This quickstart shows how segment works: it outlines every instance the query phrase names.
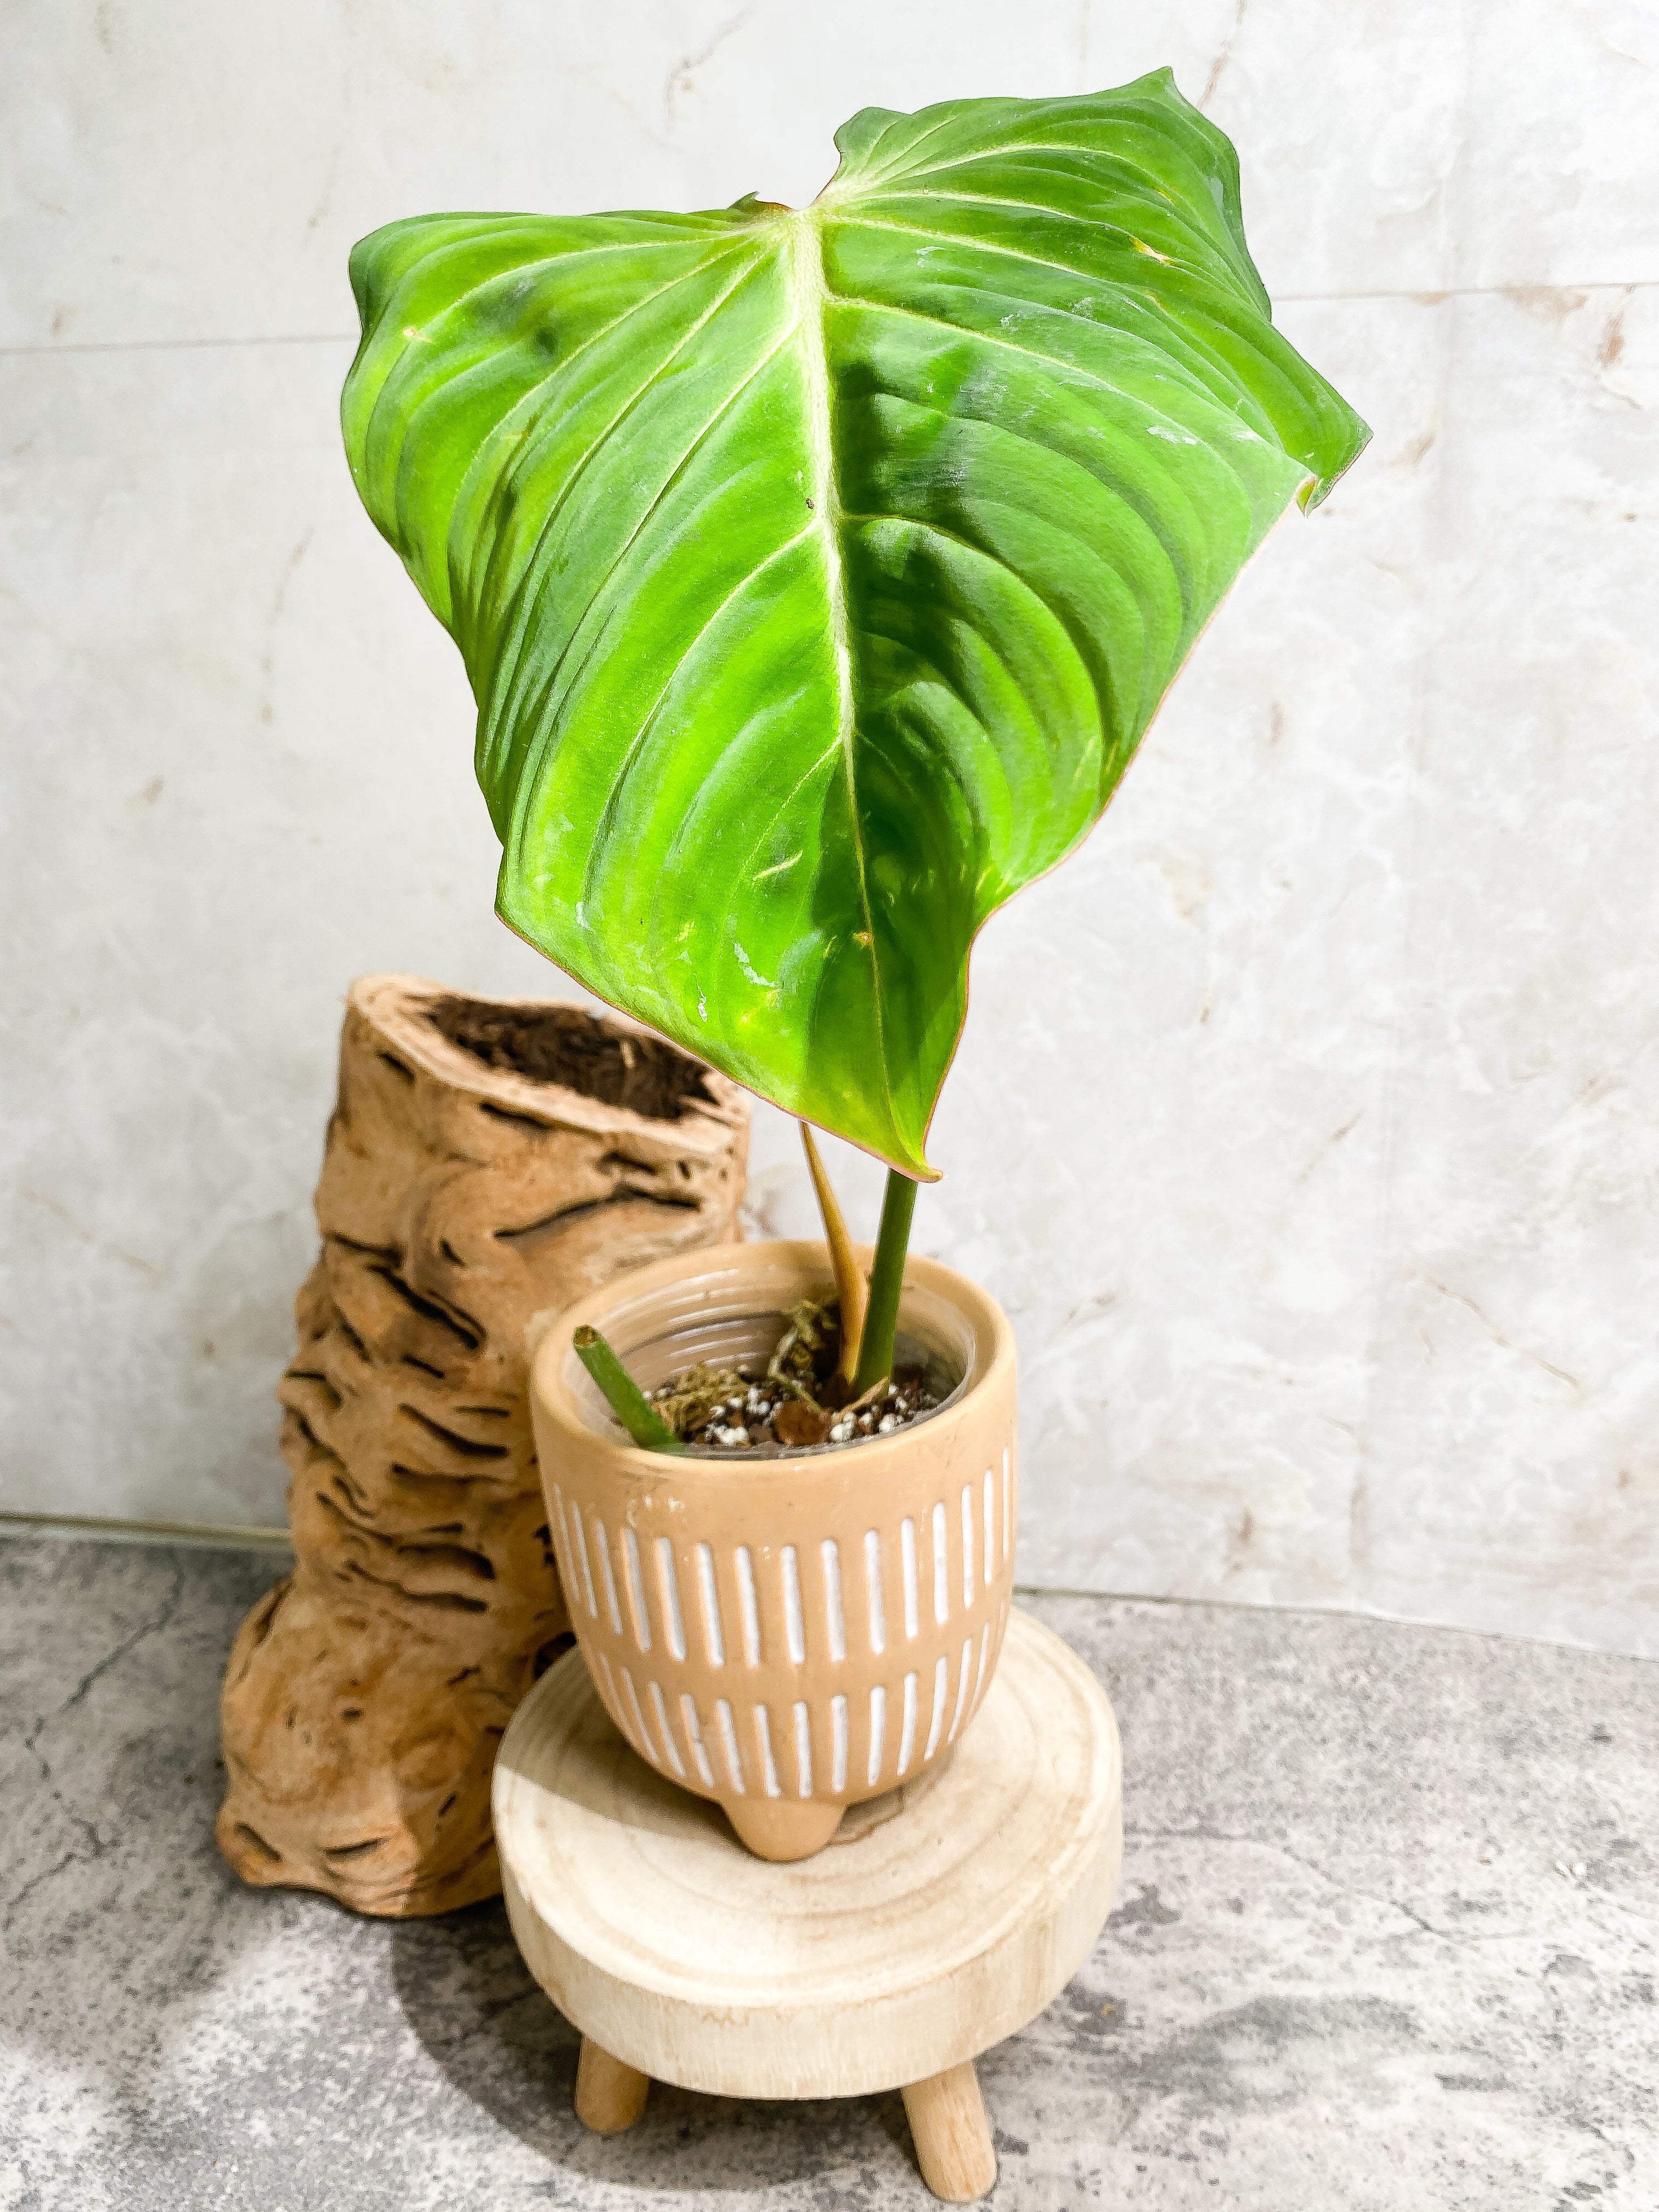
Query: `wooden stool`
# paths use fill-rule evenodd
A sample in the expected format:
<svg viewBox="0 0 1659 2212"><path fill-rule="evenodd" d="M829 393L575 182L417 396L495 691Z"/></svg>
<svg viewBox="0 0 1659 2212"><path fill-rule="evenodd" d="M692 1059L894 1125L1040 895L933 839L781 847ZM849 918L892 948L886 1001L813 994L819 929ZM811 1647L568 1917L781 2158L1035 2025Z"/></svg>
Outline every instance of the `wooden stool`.
<svg viewBox="0 0 1659 2212"><path fill-rule="evenodd" d="M923 2179L938 2197L967 2203L992 2187L997 2163L972 2061L1042 2012L1087 1958L1114 1899L1121 1858L1121 1754L1111 1708L1091 1675L1060 1640L1015 1611L997 1674L978 1716L952 1753L919 1780L849 1811L835 1840L814 1858L787 1865L760 1861L738 1844L718 1807L678 1790L629 1748L600 1706L579 1650L566 1654L520 1706L498 1753L492 1802L505 1894L515 1937L534 1976L582 2034L575 2110L590 2129L616 2133L640 2118L651 2076L709 2094L811 2099L902 2089Z"/></svg>

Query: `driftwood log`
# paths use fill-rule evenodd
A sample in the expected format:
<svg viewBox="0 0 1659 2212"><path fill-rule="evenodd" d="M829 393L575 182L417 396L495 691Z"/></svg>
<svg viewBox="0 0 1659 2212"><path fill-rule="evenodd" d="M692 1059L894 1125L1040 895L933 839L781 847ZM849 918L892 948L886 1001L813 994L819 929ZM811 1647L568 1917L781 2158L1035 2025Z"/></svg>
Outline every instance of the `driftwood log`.
<svg viewBox="0 0 1659 2212"><path fill-rule="evenodd" d="M342 1036L338 1094L315 1201L323 1251L297 1302L299 1347L280 1387L296 1568L242 1623L227 1668L221 1723L228 1787L216 1830L223 1854L248 1882L320 1889L362 1911L398 1917L439 1912L494 1893L501 1887L488 1804L494 1752L516 1705L568 1637L526 1404L527 1347L551 1316L611 1276L683 1249L732 1240L744 1181L749 1109L742 1091L662 1041L570 1006L461 998L420 979L377 975L352 987Z"/></svg>

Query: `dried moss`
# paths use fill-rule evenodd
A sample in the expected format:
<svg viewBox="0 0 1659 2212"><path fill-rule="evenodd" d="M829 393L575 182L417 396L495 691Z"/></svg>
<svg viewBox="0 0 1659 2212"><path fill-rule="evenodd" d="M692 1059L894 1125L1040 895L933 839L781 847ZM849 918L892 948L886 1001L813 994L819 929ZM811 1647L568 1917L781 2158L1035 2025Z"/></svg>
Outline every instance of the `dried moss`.
<svg viewBox="0 0 1659 2212"><path fill-rule="evenodd" d="M806 1297L786 1312L786 1328L767 1368L767 1380L783 1386L811 1409L823 1412L832 1401L825 1395L834 1377L841 1351L840 1304L832 1291Z"/></svg>
<svg viewBox="0 0 1659 2212"><path fill-rule="evenodd" d="M674 1378L672 1391L668 1395L653 1397L653 1407L679 1440L687 1441L707 1427L711 1413L734 1398L741 1400L750 1388L749 1381L734 1367L702 1363L695 1365Z"/></svg>

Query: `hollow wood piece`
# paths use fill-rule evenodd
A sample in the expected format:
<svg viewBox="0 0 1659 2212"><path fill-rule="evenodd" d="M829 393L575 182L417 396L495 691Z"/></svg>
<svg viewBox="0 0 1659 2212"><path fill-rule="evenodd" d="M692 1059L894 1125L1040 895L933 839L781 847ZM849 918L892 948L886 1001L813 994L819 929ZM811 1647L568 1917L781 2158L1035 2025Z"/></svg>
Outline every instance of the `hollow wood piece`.
<svg viewBox="0 0 1659 2212"><path fill-rule="evenodd" d="M724 1800L726 1814L739 1839L757 1856L774 1863L793 1863L811 1856L830 1843L841 1824L845 1807L837 1802L795 1803L769 1800Z"/></svg>
<svg viewBox="0 0 1659 2212"><path fill-rule="evenodd" d="M633 2126L643 2114L648 2092L650 2077L606 2051L590 2038L581 2039L574 2098L575 2114L583 2125L601 2136L619 2133Z"/></svg>
<svg viewBox="0 0 1659 2212"><path fill-rule="evenodd" d="M488 1808L491 1767L502 1730L569 1626L555 1563L526 1398L534 1330L571 1301L633 1266L734 1235L746 1146L747 1107L737 1089L663 1042L571 1006L462 998L419 979L379 975L353 985L342 1032L338 1091L315 1203L323 1252L297 1303L300 1345L280 1387L296 1571L248 1614L230 1656L221 1711L228 1790L216 1831L224 1856L250 1883L314 1887L360 1911L394 1917L433 1913L495 1893L501 1884Z"/></svg>
<svg viewBox="0 0 1659 2212"><path fill-rule="evenodd" d="M969 2060L931 2077L905 2087L902 2092L922 2178L933 2195L950 2203L969 2203L987 2194L997 2179L996 2155L973 2062Z"/></svg>

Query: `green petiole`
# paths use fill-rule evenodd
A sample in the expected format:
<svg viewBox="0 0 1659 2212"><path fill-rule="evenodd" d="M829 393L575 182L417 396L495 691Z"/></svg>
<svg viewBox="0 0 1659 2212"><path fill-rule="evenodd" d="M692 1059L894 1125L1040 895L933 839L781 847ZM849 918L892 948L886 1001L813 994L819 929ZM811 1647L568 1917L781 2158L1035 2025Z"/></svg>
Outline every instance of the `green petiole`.
<svg viewBox="0 0 1659 2212"><path fill-rule="evenodd" d="M643 1449L674 1454L684 1454L685 1447L649 1403L605 1337L592 1326L579 1326L573 1334L573 1347L631 1439Z"/></svg>
<svg viewBox="0 0 1659 2212"><path fill-rule="evenodd" d="M895 1170L889 1170L864 1322L854 1390L860 1396L891 1373L903 1275L918 1183Z"/></svg>

